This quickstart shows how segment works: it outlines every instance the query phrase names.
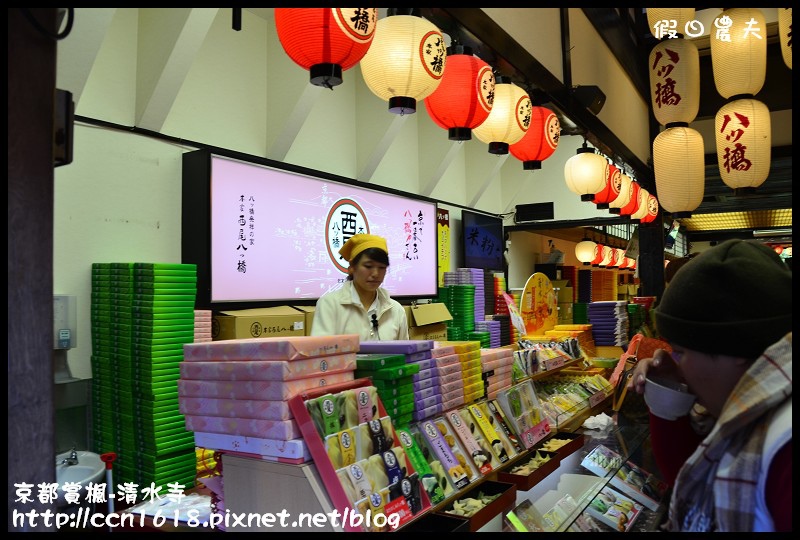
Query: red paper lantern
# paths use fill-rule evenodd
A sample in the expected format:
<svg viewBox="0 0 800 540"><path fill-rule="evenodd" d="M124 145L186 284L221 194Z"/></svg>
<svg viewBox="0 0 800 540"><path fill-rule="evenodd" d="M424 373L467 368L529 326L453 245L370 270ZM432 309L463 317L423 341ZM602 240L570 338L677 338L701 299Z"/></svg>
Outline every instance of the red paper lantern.
<svg viewBox="0 0 800 540"><path fill-rule="evenodd" d="M595 254L594 258L591 262L591 265L595 267L600 265L603 260L605 254L603 244L596 244L594 254Z"/></svg>
<svg viewBox="0 0 800 540"><path fill-rule="evenodd" d="M447 48L447 60L441 81L435 91L424 100L425 106L431 119L440 127L448 130L448 140L461 141L471 140L471 130L486 120L491 110L495 84L495 78L491 66L473 55L469 47L455 45Z"/></svg>
<svg viewBox="0 0 800 540"><path fill-rule="evenodd" d="M640 219L640 223L648 223L653 222L656 218L659 212L659 204L657 198L653 194L649 194L647 204L647 214Z"/></svg>
<svg viewBox="0 0 800 540"><path fill-rule="evenodd" d="M296 63L310 72L310 82L315 85L331 88L342 83L342 72L349 69L359 62L367 52L372 42L377 22L377 8L273 8L277 33L282 46L289 57Z"/></svg>
<svg viewBox="0 0 800 540"><path fill-rule="evenodd" d="M551 156L557 147L560 137L560 123L555 113L545 107L536 106L532 107L530 127L521 140L509 146L510 153L523 162L523 170L534 170L541 169L541 162Z"/></svg>
<svg viewBox="0 0 800 540"><path fill-rule="evenodd" d="M622 183L621 172L615 165L610 164L608 168L608 173L605 187L600 192L596 193L592 202L596 204L598 209L609 209L609 203L613 201L619 196Z"/></svg>
<svg viewBox="0 0 800 540"><path fill-rule="evenodd" d="M639 194L641 189L640 185L636 182L632 182L631 187L631 198L628 204L620 209L620 216L627 216L629 217L636 213L639 208Z"/></svg>

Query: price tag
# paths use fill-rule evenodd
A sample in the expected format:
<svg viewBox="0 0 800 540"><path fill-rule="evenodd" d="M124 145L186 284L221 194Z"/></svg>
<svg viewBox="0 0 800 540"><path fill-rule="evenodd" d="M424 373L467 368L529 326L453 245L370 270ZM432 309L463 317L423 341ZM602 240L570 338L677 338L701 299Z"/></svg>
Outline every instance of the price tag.
<svg viewBox="0 0 800 540"><path fill-rule="evenodd" d="M527 449L532 447L550 433L550 427L548 422L545 420L535 426L523 432L520 437Z"/></svg>
<svg viewBox="0 0 800 540"><path fill-rule="evenodd" d="M545 360L545 370L547 371L559 368L564 366L568 359L562 356L557 356L559 357L552 358Z"/></svg>
<svg viewBox="0 0 800 540"><path fill-rule="evenodd" d="M598 391L590 396L589 401L589 407L593 407L603 401L607 396L604 391Z"/></svg>

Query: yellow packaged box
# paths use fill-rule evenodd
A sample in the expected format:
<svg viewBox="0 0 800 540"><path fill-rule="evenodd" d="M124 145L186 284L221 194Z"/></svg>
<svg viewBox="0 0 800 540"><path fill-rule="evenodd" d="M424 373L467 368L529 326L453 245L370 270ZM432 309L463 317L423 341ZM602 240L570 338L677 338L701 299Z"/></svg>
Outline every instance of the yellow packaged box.
<svg viewBox="0 0 800 540"><path fill-rule="evenodd" d="M413 306L405 306L407 320L409 327L409 339L414 340L443 340L447 338L447 327L446 322L452 320L452 316L444 303L431 303L429 304L420 304Z"/></svg>
<svg viewBox="0 0 800 540"><path fill-rule="evenodd" d="M304 313L304 331L306 336L310 336L311 334L312 325L315 312L315 306L291 306Z"/></svg>
<svg viewBox="0 0 800 540"><path fill-rule="evenodd" d="M289 336L305 336L305 314L290 306L277 306L266 308L257 308L233 311L224 311L214 316L212 323L212 340L218 340L268 337Z"/></svg>

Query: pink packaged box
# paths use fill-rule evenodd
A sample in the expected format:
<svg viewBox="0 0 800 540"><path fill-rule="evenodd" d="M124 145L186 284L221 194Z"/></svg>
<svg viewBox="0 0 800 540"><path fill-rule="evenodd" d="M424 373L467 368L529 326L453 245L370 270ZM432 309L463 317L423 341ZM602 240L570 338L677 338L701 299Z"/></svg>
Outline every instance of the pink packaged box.
<svg viewBox="0 0 800 540"><path fill-rule="evenodd" d="M502 358L513 358L513 351L510 349L481 349L481 358L483 362L496 360Z"/></svg>
<svg viewBox="0 0 800 540"><path fill-rule="evenodd" d="M497 391L508 388L513 385L513 379L509 378L505 380L497 381L491 383L486 387L486 391L487 395L490 393L495 395Z"/></svg>
<svg viewBox="0 0 800 540"><path fill-rule="evenodd" d="M456 364L460 364L460 360L459 355L454 353L452 354L436 358L435 358L437 366L441 367L442 366Z"/></svg>
<svg viewBox="0 0 800 540"><path fill-rule="evenodd" d="M348 334L333 336L299 336L233 339L200 344L184 344L184 361L274 360L284 360L288 361L347 353L358 352L360 340L358 334Z"/></svg>
<svg viewBox="0 0 800 540"><path fill-rule="evenodd" d="M214 433L221 433L233 435L238 435L270 439L287 440L300 438L302 435L297 424L294 420L277 421L269 420L231 418L211 416L203 416L185 415L186 430Z"/></svg>
<svg viewBox="0 0 800 540"><path fill-rule="evenodd" d="M356 364L356 353L346 353L344 354L290 361L264 360L238 361L228 361L224 362L204 361L182 362L180 366L180 374L182 379L205 380L265 380L286 381L326 374L331 374L355 370Z"/></svg>
<svg viewBox="0 0 800 540"><path fill-rule="evenodd" d="M294 458L299 458L309 462L311 458L306 442L301 438L283 440L215 433L201 432L194 432L195 443L198 447L220 450L227 450L263 456Z"/></svg>
<svg viewBox="0 0 800 540"><path fill-rule="evenodd" d="M461 364L457 361L451 364L441 365L437 366L438 375L443 378L444 376L456 373L460 375L461 371Z"/></svg>
<svg viewBox="0 0 800 540"><path fill-rule="evenodd" d="M446 401L443 401L442 405L442 409L445 411L453 409L461 406L465 404L463 393L462 395L456 396Z"/></svg>
<svg viewBox="0 0 800 540"><path fill-rule="evenodd" d="M288 420L293 417L286 401L252 400L242 400L194 397L179 397L179 410L183 415L214 416L271 420Z"/></svg>
<svg viewBox="0 0 800 540"><path fill-rule="evenodd" d="M438 342L434 342L434 347L431 351L433 358L438 358L446 356L455 354L455 346L451 345L439 345Z"/></svg>
<svg viewBox="0 0 800 540"><path fill-rule="evenodd" d="M504 375L513 371L513 365L509 364L507 365L501 365L489 370L484 369L483 373L486 377L487 373L489 376Z"/></svg>
<svg viewBox="0 0 800 540"><path fill-rule="evenodd" d="M459 379L454 381L444 382L440 383L440 390L443 395L455 391L461 391L463 395L463 389L464 385L463 380Z"/></svg>
<svg viewBox="0 0 800 540"><path fill-rule="evenodd" d="M453 399L454 398L459 397L463 398L464 396L463 388L460 388L446 393L442 393L442 400L443 404Z"/></svg>
<svg viewBox="0 0 800 540"><path fill-rule="evenodd" d="M463 381L463 376L460 368L458 371L454 371L448 374L444 375L440 375L439 380L440 378L440 385L443 384L450 383L458 381Z"/></svg>
<svg viewBox="0 0 800 540"><path fill-rule="evenodd" d="M178 396L185 397L204 397L234 399L285 400L301 392L312 389L354 380L354 371L346 371L321 377L316 376L290 381L210 381L177 379Z"/></svg>

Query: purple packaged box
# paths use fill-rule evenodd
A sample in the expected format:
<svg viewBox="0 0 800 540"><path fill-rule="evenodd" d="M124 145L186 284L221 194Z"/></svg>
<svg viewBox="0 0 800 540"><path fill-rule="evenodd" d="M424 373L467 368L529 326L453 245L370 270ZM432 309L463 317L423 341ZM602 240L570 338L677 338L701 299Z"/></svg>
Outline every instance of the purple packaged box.
<svg viewBox="0 0 800 540"><path fill-rule="evenodd" d="M419 362L425 360L432 359L432 354L431 350L426 350L420 352L408 354L406 356L406 362Z"/></svg>
<svg viewBox="0 0 800 540"><path fill-rule="evenodd" d="M431 386L431 387L415 391L414 394L416 399L424 399L436 395L440 395L440 390L438 386Z"/></svg>
<svg viewBox="0 0 800 540"><path fill-rule="evenodd" d="M413 384L415 392L421 390L428 388L435 387L439 385L439 376L429 377L425 379L415 380Z"/></svg>
<svg viewBox="0 0 800 540"><path fill-rule="evenodd" d="M425 398L415 400L415 410L422 410L428 407L442 403L441 394L435 394Z"/></svg>
<svg viewBox="0 0 800 540"><path fill-rule="evenodd" d="M424 369L420 366L419 372L413 375L413 382L417 382L436 376L438 377L438 372L434 369Z"/></svg>
<svg viewBox="0 0 800 540"><path fill-rule="evenodd" d="M407 362L407 364L411 364L418 365L421 373L427 370L436 369L435 359L425 359L413 362Z"/></svg>
<svg viewBox="0 0 800 540"><path fill-rule="evenodd" d="M415 421L419 421L430 418L442 412L442 407L441 403L439 403L426 408L421 410L418 409L413 412L412 415Z"/></svg>
<svg viewBox="0 0 800 540"><path fill-rule="evenodd" d="M359 353L396 353L411 354L423 351L431 350L433 347L433 340L396 340L394 341L380 341L360 342L359 349Z"/></svg>

